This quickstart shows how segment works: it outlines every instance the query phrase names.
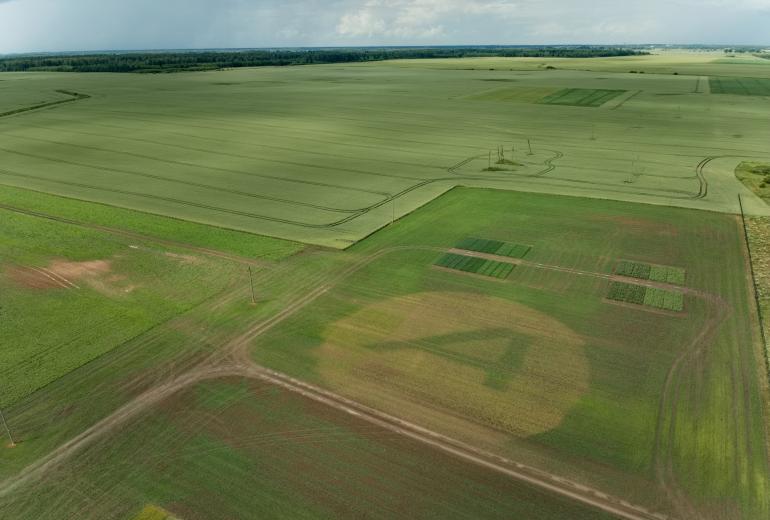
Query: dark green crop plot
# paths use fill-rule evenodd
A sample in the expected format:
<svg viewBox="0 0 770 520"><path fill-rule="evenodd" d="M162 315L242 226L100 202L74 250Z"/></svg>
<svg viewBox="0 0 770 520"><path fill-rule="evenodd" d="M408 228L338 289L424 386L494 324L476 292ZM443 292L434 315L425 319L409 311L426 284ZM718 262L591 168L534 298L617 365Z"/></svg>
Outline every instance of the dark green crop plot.
<svg viewBox="0 0 770 520"><path fill-rule="evenodd" d="M447 253L436 261L435 265L446 268L501 279L507 278L514 268L512 264L468 256L460 255L452 253Z"/></svg>
<svg viewBox="0 0 770 520"><path fill-rule="evenodd" d="M710 77L709 81L712 94L730 94L752 96L770 96L770 79L762 78L720 77Z"/></svg>
<svg viewBox="0 0 770 520"><path fill-rule="evenodd" d="M643 305L666 310L679 312L683 310L684 306L684 298L681 292L662 289L618 282L612 282L607 297L612 300L639 305Z"/></svg>
<svg viewBox="0 0 770 520"><path fill-rule="evenodd" d="M620 275L629 277L666 283L677 285L684 285L686 273L684 269L679 267L658 265L653 265L641 262L627 261L623 260L617 264L615 272Z"/></svg>
<svg viewBox="0 0 770 520"><path fill-rule="evenodd" d="M493 240L470 237L459 242L455 247L459 249L498 255L513 258L523 258L530 250L532 246L504 242Z"/></svg>
<svg viewBox="0 0 770 520"><path fill-rule="evenodd" d="M621 282L611 282L608 298L613 300L641 305L643 305L645 300L645 287L637 285L623 283Z"/></svg>
<svg viewBox="0 0 770 520"><path fill-rule="evenodd" d="M493 240L491 240L469 237L457 244L456 248L492 254L496 253L504 244L504 242Z"/></svg>
<svg viewBox="0 0 770 520"><path fill-rule="evenodd" d="M576 106L589 107L598 107L621 94L627 92L625 90L590 89L571 88L559 90L555 93L542 98L539 103L543 104Z"/></svg>

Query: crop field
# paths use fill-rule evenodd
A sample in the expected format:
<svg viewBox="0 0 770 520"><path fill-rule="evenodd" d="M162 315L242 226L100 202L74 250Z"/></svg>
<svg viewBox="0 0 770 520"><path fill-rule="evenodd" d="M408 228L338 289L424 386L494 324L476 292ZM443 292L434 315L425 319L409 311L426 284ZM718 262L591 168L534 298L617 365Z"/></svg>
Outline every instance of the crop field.
<svg viewBox="0 0 770 520"><path fill-rule="evenodd" d="M563 105L587 107L597 107L601 106L608 101L626 92L625 90L590 89L575 88L571 88L561 90L555 93L542 98L538 103L553 105Z"/></svg>
<svg viewBox="0 0 770 520"><path fill-rule="evenodd" d="M671 266L652 265L641 262L625 261L619 261L614 271L620 275L624 276L676 285L684 285L686 276L686 272L683 268Z"/></svg>
<svg viewBox="0 0 770 520"><path fill-rule="evenodd" d="M531 248L530 246L512 243L508 243L499 241L469 237L457 243L455 248L465 250L492 254L514 258L524 258Z"/></svg>
<svg viewBox="0 0 770 520"><path fill-rule="evenodd" d="M770 224L766 168L770 163L770 61L748 55L663 50L652 55L586 59L500 58L405 60L163 74L1 73L0 84L0 408L9 430L0 425L0 517L28 519L208 520L214 518L473 518L686 520L752 520L770 517L770 367L760 325L770 332Z"/></svg>
<svg viewBox="0 0 770 520"><path fill-rule="evenodd" d="M456 189L350 250L359 255L383 250L371 263L307 308L256 341L251 352L259 363L500 454L583 480L655 510L692 517L756 518L770 511L766 490L770 489L760 385L764 367L756 362L761 352L751 321L752 304L745 281L735 285L732 273L744 271L741 229L733 217L711 213L614 202L478 190ZM641 306L618 306L606 301L607 281L618 257L636 257L651 265L679 265L687 269L689 298L686 316L643 312ZM479 236L504 242L533 244L532 250L503 283L454 275L430 268L436 254L425 246L452 248L466 238ZM641 287L639 304L678 310L683 301L672 290L648 291ZM700 255L697 243L720 244L718 254ZM473 208L474 220L462 218Z"/></svg>
<svg viewBox="0 0 770 520"><path fill-rule="evenodd" d="M467 71L436 68L443 60L235 70L192 74L132 75L46 73L34 74L6 73L0 85L8 101L2 112L33 107L40 102L65 99L64 91L91 97L0 118L0 183L237 230L337 248L344 248L457 185L577 195L735 212L742 187L730 173L741 159L767 160L769 107L759 97L745 96L728 104L715 103L703 86L703 77L730 69L746 78L745 66L699 62L699 75L629 74L632 68L668 66L669 55L568 62L596 68L625 67L624 74L561 69L563 60L553 60L555 70L531 70L526 59L503 60L509 67L472 68L485 60L467 60ZM588 105L601 103L604 91L634 91L632 97L618 97L600 107L536 103L540 98L566 89L565 101ZM515 104L482 99L487 91L509 87L544 94ZM501 146L506 150L506 159L525 166L500 170L488 168L487 157ZM748 213L770 214L766 206L746 200Z"/></svg>
<svg viewBox="0 0 770 520"><path fill-rule="evenodd" d="M750 96L770 96L770 79L747 77L749 78L731 77L727 78L715 77L710 77L710 89L712 94L730 94Z"/></svg>
<svg viewBox="0 0 770 520"><path fill-rule="evenodd" d="M451 253L447 253L436 261L435 265L446 268L495 278L506 279L513 270L514 266L511 264L480 258Z"/></svg>
<svg viewBox="0 0 770 520"><path fill-rule="evenodd" d="M127 518L131 520L167 520L166 513L182 520L203 520L215 518L276 518L299 519L332 518L508 518L512 516L537 520L564 518L581 520L613 518L565 499L553 498L538 489L435 451L415 441L265 383L233 378L200 382L151 410L124 429L110 435L12 498L0 497L3 513L15 518L58 519L65 517L92 518Z"/></svg>
<svg viewBox="0 0 770 520"><path fill-rule="evenodd" d="M203 256L172 249L160 250L149 243L129 238L107 237L96 231L0 209L0 244L0 305L2 309L1 344L15 347L0 349L0 374L3 384L0 406L7 406L138 335L183 312L226 287L233 280L234 268L226 263L213 262Z"/></svg>
<svg viewBox="0 0 770 520"><path fill-rule="evenodd" d="M652 287L648 287L620 282L611 282L607 297L612 300L639 305L643 305L669 311L682 311L684 308L684 296L681 292Z"/></svg>

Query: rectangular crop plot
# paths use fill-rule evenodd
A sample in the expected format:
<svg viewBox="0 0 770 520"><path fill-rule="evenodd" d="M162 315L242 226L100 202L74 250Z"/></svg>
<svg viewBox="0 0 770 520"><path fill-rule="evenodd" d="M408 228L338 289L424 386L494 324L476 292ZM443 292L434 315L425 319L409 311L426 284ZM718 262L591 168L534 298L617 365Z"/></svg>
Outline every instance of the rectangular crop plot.
<svg viewBox="0 0 770 520"><path fill-rule="evenodd" d="M679 267L658 265L654 265L641 262L627 261L623 260L618 263L615 270L616 274L629 277L666 283L676 285L684 285L686 273L684 269Z"/></svg>
<svg viewBox="0 0 770 520"><path fill-rule="evenodd" d="M682 293L677 291L672 291L651 287L647 287L645 291L644 305L671 311L682 311L684 306L684 298Z"/></svg>
<svg viewBox="0 0 770 520"><path fill-rule="evenodd" d="M625 90L590 89L574 88L567 88L550 95L546 96L539 101L540 104L565 105L587 107L598 107L610 100L626 92Z"/></svg>
<svg viewBox="0 0 770 520"><path fill-rule="evenodd" d="M461 249L489 254L493 254L513 258L522 258L530 251L531 246L524 245L493 240L470 237L459 242L455 247Z"/></svg>
<svg viewBox="0 0 770 520"><path fill-rule="evenodd" d="M507 278L514 268L514 265L502 262L451 253L447 253L436 261L435 265L446 268L501 279Z"/></svg>
<svg viewBox="0 0 770 520"><path fill-rule="evenodd" d="M770 79L760 78L721 77L720 77L710 77L709 81L712 94L728 94L752 96L770 96Z"/></svg>
<svg viewBox="0 0 770 520"><path fill-rule="evenodd" d="M607 298L612 300L657 308L665 310L679 312L683 310L684 306L684 296L681 292L618 282L611 282Z"/></svg>

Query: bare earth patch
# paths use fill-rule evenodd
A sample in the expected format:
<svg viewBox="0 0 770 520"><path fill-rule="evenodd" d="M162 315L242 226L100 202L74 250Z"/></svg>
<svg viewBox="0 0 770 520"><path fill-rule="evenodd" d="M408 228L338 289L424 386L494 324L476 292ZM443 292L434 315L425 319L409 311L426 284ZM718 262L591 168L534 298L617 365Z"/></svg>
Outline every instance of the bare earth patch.
<svg viewBox="0 0 770 520"><path fill-rule="evenodd" d="M57 280L51 275L47 275L43 271L29 267L17 266L11 266L6 268L6 276L18 286L30 289L47 290L68 288L62 282Z"/></svg>

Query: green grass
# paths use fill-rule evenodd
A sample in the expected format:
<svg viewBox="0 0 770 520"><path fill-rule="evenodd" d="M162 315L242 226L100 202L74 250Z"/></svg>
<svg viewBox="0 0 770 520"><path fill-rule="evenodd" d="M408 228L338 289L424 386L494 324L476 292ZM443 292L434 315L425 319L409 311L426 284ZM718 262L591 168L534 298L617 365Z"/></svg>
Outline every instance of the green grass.
<svg viewBox="0 0 770 520"><path fill-rule="evenodd" d="M398 246L256 341L252 353L259 363L326 387L346 396L465 441L599 487L634 502L673 514L673 506L658 494L657 467L670 467L679 488L707 518L712 504L719 503L745 518L762 518L770 509L766 491L770 489L762 404L749 296L743 271L742 234L733 217L713 213L608 201L458 188L350 250L360 256ZM603 274L611 271L617 258L636 258L646 264L686 266L688 287L716 295L731 307L696 358L689 350L718 310L711 301L693 297L685 314L675 316L606 303L607 284ZM436 253L406 246L452 247L471 236L532 244L528 265L519 265L503 284L490 284L430 268ZM682 308L682 294L630 285L615 288L636 303L679 312ZM594 277L535 267L535 263L598 274ZM717 249L706 255L700 251L704 242ZM659 420L666 435L656 441ZM665 385L674 380L682 395Z"/></svg>
<svg viewBox="0 0 770 520"><path fill-rule="evenodd" d="M563 105L585 107L598 107L610 100L626 92L625 90L590 89L574 88L567 88L546 96L538 102L542 104L555 105Z"/></svg>
<svg viewBox="0 0 770 520"><path fill-rule="evenodd" d="M23 210L40 213L89 225L103 226L206 249L212 249L249 258L272 260L278 260L301 251L304 246L298 243L221 228L217 228L188 221L68 198L7 186L0 185L0 204Z"/></svg>
<svg viewBox="0 0 770 520"><path fill-rule="evenodd" d="M749 96L770 96L770 79L749 77L726 77L709 77L710 85L712 94L729 94Z"/></svg>
<svg viewBox="0 0 770 520"><path fill-rule="evenodd" d="M173 397L107 439L98 440L89 450L90 458L75 457L34 484L0 500L4 514L14 518L57 519L65 517L92 518L164 519L166 514L183 520L210 518L270 518L298 520L337 518L387 519L397 517L434 519L503 518L601 520L611 516L565 498L558 498L511 478L468 463L334 409L263 383L229 379L199 384ZM232 386L241 398L222 406L218 395L223 387ZM73 487L100 500L83 500L83 495L72 492ZM144 516L135 516L148 502L163 506L144 509Z"/></svg>
<svg viewBox="0 0 770 520"><path fill-rule="evenodd" d="M502 262L473 257L451 253L447 253L439 258L434 264L438 266L465 272L502 279L507 278L513 270L514 265Z"/></svg>
<svg viewBox="0 0 770 520"><path fill-rule="evenodd" d="M0 228L0 306L0 343L14 347L0 350L0 374L3 384L0 406L5 407L165 321L191 308L228 285L235 275L235 266L173 249L161 249L138 240L113 236L97 231L10 212L0 209L3 224ZM57 283L33 268L47 268L64 277L77 287Z"/></svg>

